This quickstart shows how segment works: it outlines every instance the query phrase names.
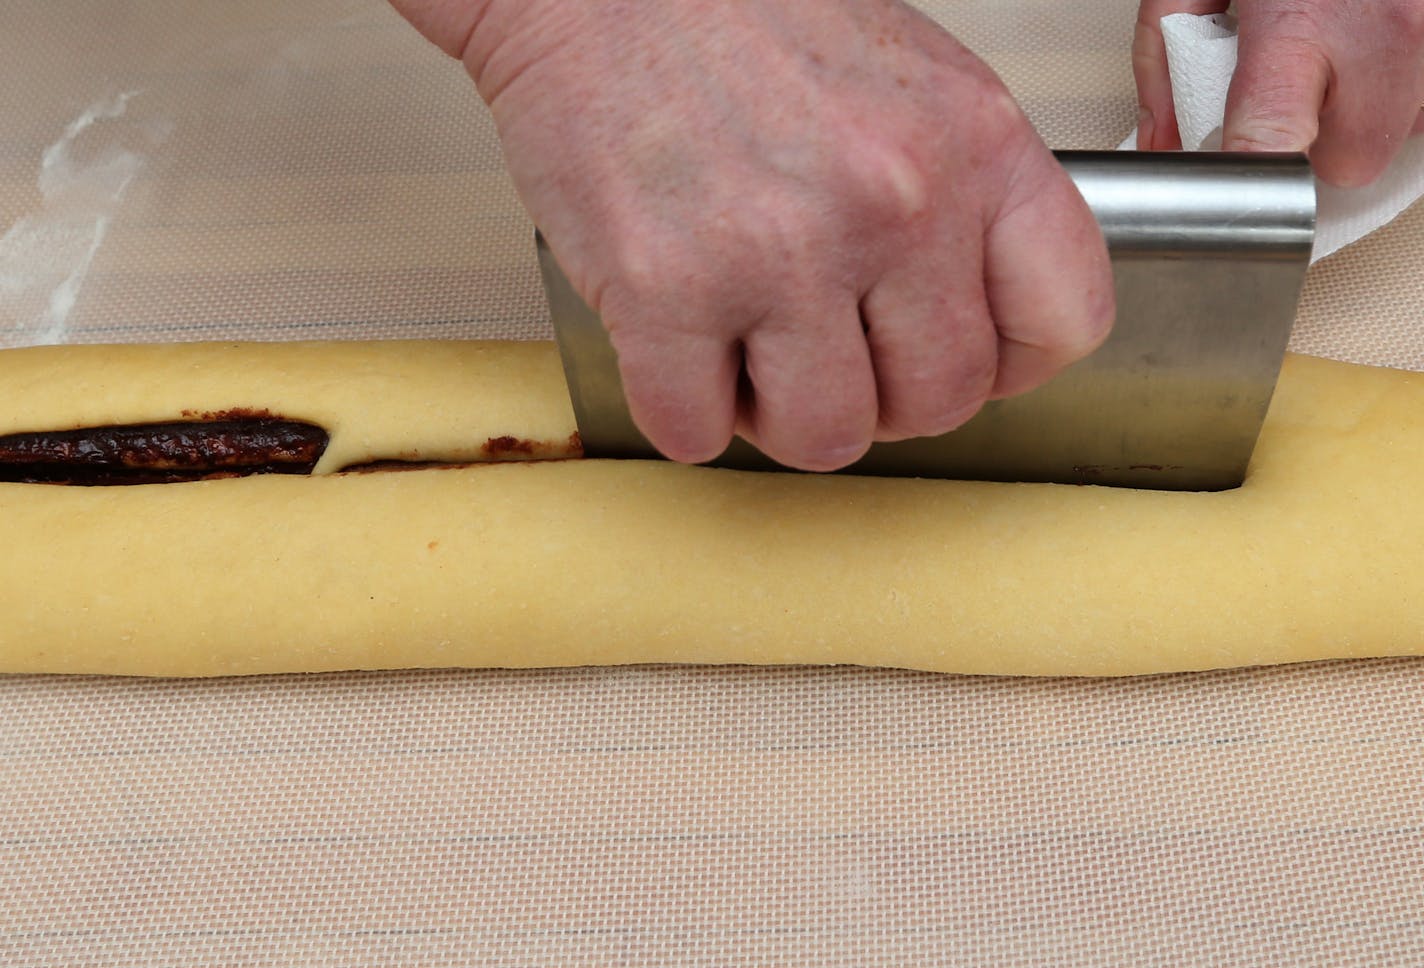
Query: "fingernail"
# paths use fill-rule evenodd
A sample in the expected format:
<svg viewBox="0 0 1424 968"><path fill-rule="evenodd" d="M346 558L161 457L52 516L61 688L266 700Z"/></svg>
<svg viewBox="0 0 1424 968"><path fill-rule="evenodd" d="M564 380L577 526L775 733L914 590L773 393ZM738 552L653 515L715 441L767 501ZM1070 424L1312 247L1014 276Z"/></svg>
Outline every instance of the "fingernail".
<svg viewBox="0 0 1424 968"><path fill-rule="evenodd" d="M1139 108L1138 119L1138 149L1147 149L1151 147L1155 125L1155 121L1152 111L1145 106Z"/></svg>

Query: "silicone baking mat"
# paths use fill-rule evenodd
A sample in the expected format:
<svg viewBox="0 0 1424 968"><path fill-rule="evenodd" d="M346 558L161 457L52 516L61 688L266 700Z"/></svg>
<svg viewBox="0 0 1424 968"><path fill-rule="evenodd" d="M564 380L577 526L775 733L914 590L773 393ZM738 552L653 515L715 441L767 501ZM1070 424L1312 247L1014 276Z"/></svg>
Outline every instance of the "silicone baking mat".
<svg viewBox="0 0 1424 968"><path fill-rule="evenodd" d="M1064 964L1371 965L1424 963L1424 663L1398 659L1108 681L984 679L865 669L643 667L537 671L443 671L175 681L0 677L0 963L7 965L681 965ZM391 337L548 337L527 223L504 172L490 122L466 78L377 0L153 2L18 0L0 10L0 343ZM945 2L923 4L1002 73L1053 147L1111 147L1136 117L1128 56L1132 3ZM1424 209L1417 207L1390 227L1311 270L1295 348L1340 358L1424 369Z"/></svg>

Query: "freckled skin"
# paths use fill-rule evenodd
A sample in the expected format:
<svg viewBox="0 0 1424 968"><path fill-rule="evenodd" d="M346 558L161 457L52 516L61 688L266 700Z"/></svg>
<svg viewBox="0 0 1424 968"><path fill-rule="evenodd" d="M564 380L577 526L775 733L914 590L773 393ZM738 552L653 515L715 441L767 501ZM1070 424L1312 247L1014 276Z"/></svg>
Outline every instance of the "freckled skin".
<svg viewBox="0 0 1424 968"><path fill-rule="evenodd" d="M656 445L676 459L699 460L717 454L735 429L786 464L828 470L854 461L871 441L944 432L971 416L986 399L1031 390L1105 337L1114 309L1106 254L1090 216L998 80L960 44L899 0L741 0L392 0L421 32L465 65L492 107L519 192L581 294L602 312L616 346L633 416ZM1424 90L1424 0L1239 0L1240 62L1227 105L1227 149L1309 149L1318 174L1337 185L1363 184L1376 178L1419 122ZM1222 12L1228 0L1142 0L1132 59L1144 110L1140 148L1178 147L1158 20L1165 14Z"/></svg>
<svg viewBox="0 0 1424 968"><path fill-rule="evenodd" d="M518 191L578 291L601 312L613 338L633 415L653 443L674 459L697 461L716 455L738 431L782 463L813 470L836 469L857 459L873 440L945 432L967 419L990 397L1029 390L1098 345L1113 315L1111 271L1099 231L1083 201L994 74L949 34L899 0L823 0L807 5L775 0L394 0L424 35L463 61L492 109Z"/></svg>

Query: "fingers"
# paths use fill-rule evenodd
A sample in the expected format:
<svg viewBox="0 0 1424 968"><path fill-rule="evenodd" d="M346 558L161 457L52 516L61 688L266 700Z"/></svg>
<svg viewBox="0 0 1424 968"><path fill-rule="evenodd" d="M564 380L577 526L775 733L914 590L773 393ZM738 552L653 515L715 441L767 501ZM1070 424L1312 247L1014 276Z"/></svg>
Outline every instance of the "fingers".
<svg viewBox="0 0 1424 968"><path fill-rule="evenodd" d="M739 431L768 456L790 467L815 471L837 470L859 459L869 447L876 427L877 401L875 375L853 296L848 292L819 304L804 302L787 304L785 316L765 320L747 334L744 352L748 391Z"/></svg>
<svg viewBox="0 0 1424 968"><path fill-rule="evenodd" d="M880 411L877 438L887 440L948 432L973 416L988 398L1015 395L1035 388L1098 346L1110 331L1115 303L1111 268L1098 225L1066 174L1039 145L1034 147L1004 209L988 230L982 250L962 244L963 231L944 233L921 258L888 274L863 301L868 341L874 362Z"/></svg>
<svg viewBox="0 0 1424 968"><path fill-rule="evenodd" d="M1419 116L1417 85L1401 80L1381 85L1365 85L1357 75L1342 74L1338 84L1328 92L1319 120L1319 134L1310 151L1313 168L1322 179L1334 185L1349 187L1369 184L1383 173L1417 125Z"/></svg>
<svg viewBox="0 0 1424 968"><path fill-rule="evenodd" d="M890 269L857 306L850 292L817 294L818 286L797 287L798 299L778 302L781 315L743 326L746 385L737 429L767 455L787 466L818 471L839 469L861 457L873 439L891 440L949 432L974 415L987 398L1027 392L1098 346L1108 333L1113 317L1113 285L1105 247L1095 220L1063 171L1039 145L1014 181L1008 200L982 240L966 237L957 218L923 248L924 255ZM731 348L683 339L680 344L638 349L644 355L621 360L636 420L656 446L675 459L699 462L719 453L730 435L737 391L737 353Z"/></svg>
<svg viewBox="0 0 1424 968"><path fill-rule="evenodd" d="M924 256L896 269L879 282L861 303L867 339L874 365L879 409L876 440L894 440L940 434L955 429L978 411L993 389L998 362L997 337L983 288L982 259L978 251L959 252L944 243L926 248Z"/></svg>
<svg viewBox="0 0 1424 968"><path fill-rule="evenodd" d="M701 332L688 328L670 330L663 319L635 319L605 312L605 320L619 358L619 367L629 408L637 426L660 452L674 460L696 464L716 457L727 447L733 433L736 417L736 395L741 356L736 345L708 331ZM634 331L637 339L623 338Z"/></svg>
<svg viewBox="0 0 1424 968"><path fill-rule="evenodd" d="M1239 3L1238 61L1227 102L1222 149L1230 151L1309 151L1316 173L1336 185L1362 185L1378 178L1410 133L1422 129L1417 116L1424 91L1424 68L1419 53L1424 44L1424 16L1411 4L1380 3L1366 15L1351 14L1346 5L1257 1ZM1139 149L1178 149L1180 145L1160 24L1161 17L1176 13L1208 14L1224 11L1228 5L1218 0L1141 0L1132 56L1141 109L1138 142Z"/></svg>
<svg viewBox="0 0 1424 968"><path fill-rule="evenodd" d="M1182 146L1177 124L1165 48L1160 26L1161 17L1179 13L1202 15L1225 12L1230 0L1141 0L1132 47L1132 65L1138 93L1139 113L1137 146L1139 150L1179 150Z"/></svg>
<svg viewBox="0 0 1424 968"><path fill-rule="evenodd" d="M1111 272L1098 226L1071 182L1045 151L1032 173L1017 180L1015 191L1031 201L1008 206L988 230L980 262L978 242L948 231L920 257L887 273L857 307L850 291L811 298L804 286L798 299L781 303L782 315L742 327L745 348L694 334L728 327L651 328L644 323L627 327L658 337L622 343L617 318L609 318L633 417L652 443L671 459L701 463L723 451L735 428L771 458L787 466L812 471L837 470L862 457L873 439L891 440L949 432L974 415L988 398L1017 394L1036 387L1101 343L1110 329L1114 307ZM738 367L744 367L746 383L738 409Z"/></svg>
<svg viewBox="0 0 1424 968"><path fill-rule="evenodd" d="M985 240L984 280L988 302L998 333L998 368L991 395L1000 398L1024 392L1045 382L1061 369L1091 352L1107 337L1113 322L1115 299L1111 267L1098 223L1062 168L1041 148L1013 183L1009 200L991 225Z"/></svg>
<svg viewBox="0 0 1424 968"><path fill-rule="evenodd" d="M962 243L963 233L949 234L925 248L925 255L888 273L862 301L864 334L846 312L812 341L799 336L810 328L789 319L783 326L754 330L747 340L746 364L756 402L746 436L779 462L811 470L833 470L861 457L872 439L893 440L946 433L971 418L988 398L1019 394L1042 384L1067 365L1094 350L1109 333L1113 316L1113 283L1105 246L1095 220L1063 171L1045 153L1032 174L1020 180L1021 190L1033 203L1016 205L993 224L984 242L982 263L976 246Z"/></svg>
<svg viewBox="0 0 1424 968"><path fill-rule="evenodd" d="M1381 175L1408 136L1419 127L1419 108L1424 92L1424 69L1418 53L1424 38L1424 23L1396 23L1376 18L1358 26L1356 34L1341 41L1339 25L1309 11L1288 14L1252 4L1242 10L1238 66L1228 98L1224 146L1228 150L1308 150L1316 173L1325 181L1342 186L1366 185Z"/></svg>
<svg viewBox="0 0 1424 968"><path fill-rule="evenodd" d="M1331 69L1319 120L1319 133L1309 153L1316 172L1326 181L1343 186L1365 185L1379 177L1401 148L1405 139L1419 127L1420 106L1424 96L1424 58L1419 54L1424 43L1424 16L1417 14L1412 21L1383 18L1353 44L1332 43Z"/></svg>
<svg viewBox="0 0 1424 968"><path fill-rule="evenodd" d="M839 305L789 304L787 316L746 326L745 346L701 334L733 331L727 326L702 326L688 317L676 330L647 324L651 321L604 314L615 346L629 408L639 429L662 454L676 461L699 464L722 454L736 429L768 456L786 466L809 471L837 470L859 459L869 447L876 427L877 393L870 355L853 298L847 292Z"/></svg>
<svg viewBox="0 0 1424 968"><path fill-rule="evenodd" d="M1253 5L1242 10L1238 44L1238 61L1228 95L1223 133L1223 149L1229 151L1306 151L1315 141L1330 72L1329 59L1317 36L1318 30L1307 13L1271 11L1268 15Z"/></svg>

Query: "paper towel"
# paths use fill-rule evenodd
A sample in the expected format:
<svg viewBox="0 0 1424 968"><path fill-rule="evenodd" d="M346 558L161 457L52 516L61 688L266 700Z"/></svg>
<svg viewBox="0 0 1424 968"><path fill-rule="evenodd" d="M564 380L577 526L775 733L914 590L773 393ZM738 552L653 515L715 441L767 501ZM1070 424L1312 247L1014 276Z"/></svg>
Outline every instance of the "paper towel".
<svg viewBox="0 0 1424 968"><path fill-rule="evenodd" d="M1208 150L1220 147L1227 93L1237 58L1236 21L1227 14L1206 15L1174 14L1161 19L1178 126L1184 150ZM1311 262L1318 261L1388 223L1424 194L1424 135L1410 138L1382 177L1370 186L1345 190L1317 182L1318 222ZM1136 130L1119 146L1125 150L1136 147Z"/></svg>

